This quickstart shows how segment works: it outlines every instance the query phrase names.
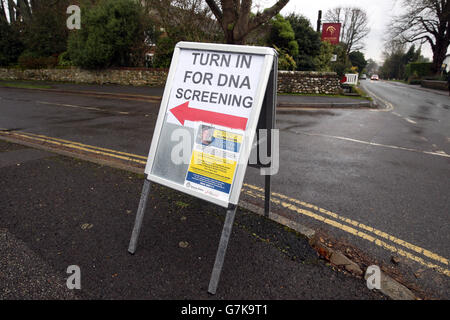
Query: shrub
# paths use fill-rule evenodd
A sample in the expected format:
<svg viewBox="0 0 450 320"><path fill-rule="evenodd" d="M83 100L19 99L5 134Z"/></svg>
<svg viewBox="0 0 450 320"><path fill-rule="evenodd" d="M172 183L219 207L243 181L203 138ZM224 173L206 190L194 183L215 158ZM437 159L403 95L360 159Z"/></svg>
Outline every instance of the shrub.
<svg viewBox="0 0 450 320"><path fill-rule="evenodd" d="M58 60L58 66L65 67L72 66L73 63L72 62L70 59L69 53L66 51L59 55Z"/></svg>
<svg viewBox="0 0 450 320"><path fill-rule="evenodd" d="M406 74L408 78L412 77L419 78L423 78L427 76L432 76L433 74L432 68L433 64L431 63L411 63L406 66Z"/></svg>
<svg viewBox="0 0 450 320"><path fill-rule="evenodd" d="M67 46L67 42L68 30L66 26L66 18L67 20L65 1L38 1L43 3L39 5L33 5L33 11L30 19L24 19L22 26L21 37L27 50L33 52L40 57L48 57L56 53L58 54L65 51Z"/></svg>
<svg viewBox="0 0 450 320"><path fill-rule="evenodd" d="M153 67L160 68L168 68L170 65L172 57L176 43L175 40L169 37L160 37L157 42L153 65Z"/></svg>
<svg viewBox="0 0 450 320"><path fill-rule="evenodd" d="M16 62L20 54L23 50L23 45L19 38L19 33L12 26L5 22L0 19L0 66L7 66L11 64Z"/></svg>
<svg viewBox="0 0 450 320"><path fill-rule="evenodd" d="M86 68L104 68L110 66L128 66L132 53L132 49L136 42L141 42L144 35L142 31L142 8L139 2L132 0L102 0L96 6L88 8L82 7L82 13L83 17L81 29L70 34L68 44L68 51L71 59L75 65Z"/></svg>
<svg viewBox="0 0 450 320"><path fill-rule="evenodd" d="M40 57L36 55L36 54L29 51L24 51L20 56L18 60L18 61L20 68L25 69L34 69L49 68L53 68L57 66L58 60L57 56L44 57Z"/></svg>

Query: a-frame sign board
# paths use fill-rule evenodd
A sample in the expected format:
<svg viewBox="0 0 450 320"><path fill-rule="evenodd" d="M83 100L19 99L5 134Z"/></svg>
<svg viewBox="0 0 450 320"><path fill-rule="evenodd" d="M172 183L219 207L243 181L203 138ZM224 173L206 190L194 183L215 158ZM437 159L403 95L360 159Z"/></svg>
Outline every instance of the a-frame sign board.
<svg viewBox="0 0 450 320"><path fill-rule="evenodd" d="M145 172L147 176L145 180L128 251L134 255L152 181L226 208L227 213L208 290L212 295L216 292L249 158L257 128L272 129L274 124L276 97L277 54L273 48L216 44L180 42L175 48L151 144ZM269 137L267 144L272 142ZM257 163L256 167L263 167Z"/></svg>

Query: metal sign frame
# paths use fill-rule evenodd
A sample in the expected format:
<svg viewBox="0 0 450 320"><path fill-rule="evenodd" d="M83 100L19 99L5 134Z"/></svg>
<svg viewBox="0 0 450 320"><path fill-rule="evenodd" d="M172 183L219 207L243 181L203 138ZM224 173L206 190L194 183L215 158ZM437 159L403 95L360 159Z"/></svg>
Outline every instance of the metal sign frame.
<svg viewBox="0 0 450 320"><path fill-rule="evenodd" d="M254 139L260 113L264 99L269 76L272 69L274 58L277 55L274 49L264 47L242 46L219 44L198 43L188 42L179 42L176 46L172 59L171 66L168 76L150 148L145 172L149 180L218 205L227 209L230 203L237 205L251 150L251 145ZM184 49L199 50L247 54L264 56L263 68L256 92L253 106L247 123L247 127L244 133L245 138L238 162L229 197L229 202L218 199L211 196L192 191L184 186L155 175L151 173L164 122L165 116L169 108L168 104L169 98L172 88L177 66L179 61L180 51Z"/></svg>
<svg viewBox="0 0 450 320"><path fill-rule="evenodd" d="M193 192L183 186L150 173L154 163L154 157L158 144L168 107L169 96L172 89L172 85L176 70L176 67L171 67L169 73L149 153L148 161L145 171L147 175L143 187L128 250L131 255L135 253L151 186L151 182L155 182L204 200L208 201L227 208L226 216L208 288L209 294L215 294L218 286L228 244L232 229L244 178L255 136L259 139L259 135L256 134L257 129L268 129L267 142L268 157L272 155L273 149L271 131L274 127L275 123L277 84L277 73L278 59L276 51L271 48L198 43L180 42L176 46L171 65L176 66L182 49L191 49L248 54L264 55L262 78L259 82L252 110L249 117L244 135L249 135L242 145L241 151L230 193L229 202L224 201ZM268 216L270 209L270 175L265 175L265 211ZM266 168L272 165L258 163L252 167Z"/></svg>

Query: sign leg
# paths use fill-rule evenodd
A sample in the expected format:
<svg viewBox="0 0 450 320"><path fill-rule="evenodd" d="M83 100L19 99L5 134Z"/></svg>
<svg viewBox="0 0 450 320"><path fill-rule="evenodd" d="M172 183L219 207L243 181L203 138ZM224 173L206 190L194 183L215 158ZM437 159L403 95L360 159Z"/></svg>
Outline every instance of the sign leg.
<svg viewBox="0 0 450 320"><path fill-rule="evenodd" d="M133 229L132 234L129 245L128 252L134 254L136 250L137 244L138 239L147 203L148 196L150 191L151 182L146 178L143 187L139 204Z"/></svg>
<svg viewBox="0 0 450 320"><path fill-rule="evenodd" d="M209 285L208 292L211 294L215 294L217 289L219 280L223 265L228 244L232 229L237 208L237 205L230 205L227 211L225 222L224 224L220 241L216 256L215 262L212 273Z"/></svg>

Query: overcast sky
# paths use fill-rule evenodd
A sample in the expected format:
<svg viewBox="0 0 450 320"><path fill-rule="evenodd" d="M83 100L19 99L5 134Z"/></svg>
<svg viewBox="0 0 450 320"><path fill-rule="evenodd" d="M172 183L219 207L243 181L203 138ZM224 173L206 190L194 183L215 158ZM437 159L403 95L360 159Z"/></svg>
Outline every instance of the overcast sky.
<svg viewBox="0 0 450 320"><path fill-rule="evenodd" d="M393 16L402 13L401 1L391 0L290 0L287 6L280 12L284 15L294 12L306 16L311 22L314 29L316 29L318 13L319 9L323 11L323 17L328 9L334 8L340 6L355 6L365 10L369 18L369 26L371 31L365 41L366 46L363 51L367 59L371 58L381 64L383 58L382 54L385 34L387 33L387 27ZM422 54L431 59L432 55L429 45L425 44L422 49ZM266 7L276 2L275 0L259 0Z"/></svg>

